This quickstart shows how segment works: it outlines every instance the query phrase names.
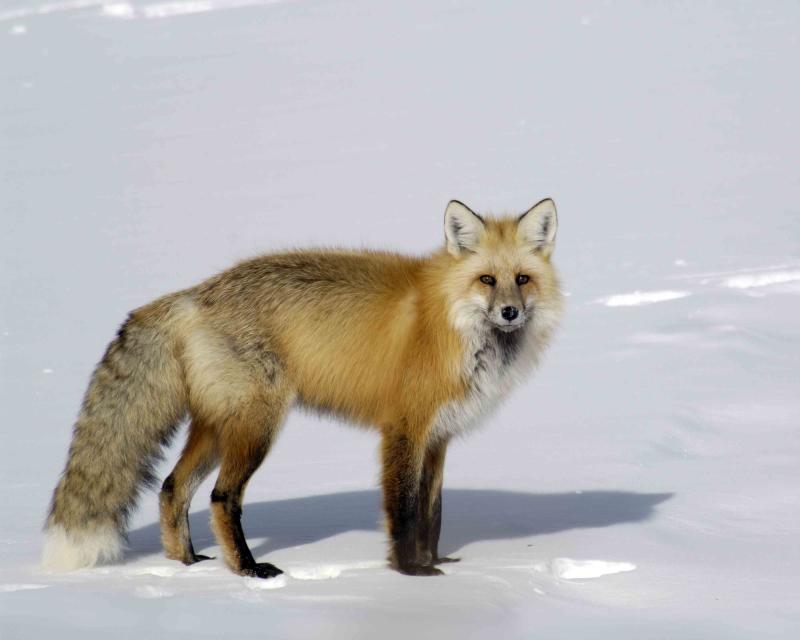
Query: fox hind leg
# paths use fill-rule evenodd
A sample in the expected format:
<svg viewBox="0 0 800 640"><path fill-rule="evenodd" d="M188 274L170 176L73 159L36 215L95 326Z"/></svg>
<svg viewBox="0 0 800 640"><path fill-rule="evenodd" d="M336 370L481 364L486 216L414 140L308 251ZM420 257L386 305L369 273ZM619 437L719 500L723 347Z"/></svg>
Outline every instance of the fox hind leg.
<svg viewBox="0 0 800 640"><path fill-rule="evenodd" d="M242 500L245 486L266 456L282 422L287 404L287 397L272 392L264 394L226 420L223 427L225 434L222 449L220 473L211 496L211 525L222 551L225 561L234 572L242 575L265 578L277 576L283 572L272 564L256 562L247 544L241 524Z"/></svg>
<svg viewBox="0 0 800 640"><path fill-rule="evenodd" d="M198 487L218 463L218 456L216 438L212 431L199 420L193 420L190 425L187 441L178 463L164 482L159 498L162 541L167 557L178 560L187 565L210 558L195 553L191 540L188 517L191 500Z"/></svg>

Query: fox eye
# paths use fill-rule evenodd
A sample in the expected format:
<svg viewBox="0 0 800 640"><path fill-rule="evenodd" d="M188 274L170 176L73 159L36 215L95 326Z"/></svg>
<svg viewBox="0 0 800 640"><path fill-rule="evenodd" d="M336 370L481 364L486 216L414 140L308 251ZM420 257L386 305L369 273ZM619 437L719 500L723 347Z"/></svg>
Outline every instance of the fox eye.
<svg viewBox="0 0 800 640"><path fill-rule="evenodd" d="M478 279L484 284L489 286L493 286L496 284L496 280L493 276L489 275L483 275Z"/></svg>
<svg viewBox="0 0 800 640"><path fill-rule="evenodd" d="M529 276L520 274L516 278L516 284L521 286L529 282L530 279Z"/></svg>

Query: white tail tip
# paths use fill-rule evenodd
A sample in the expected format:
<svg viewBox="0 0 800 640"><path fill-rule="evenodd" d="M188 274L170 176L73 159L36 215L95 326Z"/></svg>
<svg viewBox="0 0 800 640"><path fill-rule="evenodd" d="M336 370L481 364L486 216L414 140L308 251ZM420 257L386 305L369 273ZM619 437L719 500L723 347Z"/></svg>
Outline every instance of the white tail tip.
<svg viewBox="0 0 800 640"><path fill-rule="evenodd" d="M68 532L60 525L50 525L45 532L45 541L42 557L42 567L47 570L54 571L69 571L116 561L121 557L124 547L122 537L114 527L106 527Z"/></svg>

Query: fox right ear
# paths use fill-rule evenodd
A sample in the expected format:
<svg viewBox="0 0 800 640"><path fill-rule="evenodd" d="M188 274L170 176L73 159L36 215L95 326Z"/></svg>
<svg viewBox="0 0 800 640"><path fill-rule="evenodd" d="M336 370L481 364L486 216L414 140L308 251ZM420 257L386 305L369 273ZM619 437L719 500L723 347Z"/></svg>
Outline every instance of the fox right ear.
<svg viewBox="0 0 800 640"><path fill-rule="evenodd" d="M466 252L474 253L477 247L484 228L484 219L457 200L451 200L448 205L445 214L445 233L448 252L456 258Z"/></svg>

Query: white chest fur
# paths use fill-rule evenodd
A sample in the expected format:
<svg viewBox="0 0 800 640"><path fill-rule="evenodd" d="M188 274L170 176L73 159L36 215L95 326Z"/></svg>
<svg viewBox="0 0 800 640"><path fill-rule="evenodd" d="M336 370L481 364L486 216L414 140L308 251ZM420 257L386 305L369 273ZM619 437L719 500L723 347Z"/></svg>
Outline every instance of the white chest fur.
<svg viewBox="0 0 800 640"><path fill-rule="evenodd" d="M445 404L439 410L434 421L432 436L438 440L465 434L479 425L500 403L508 394L515 384L535 365L536 351L533 338L524 330L512 333L502 333L490 330L481 332L465 338L466 348L462 372L468 388L466 396L462 399Z"/></svg>

